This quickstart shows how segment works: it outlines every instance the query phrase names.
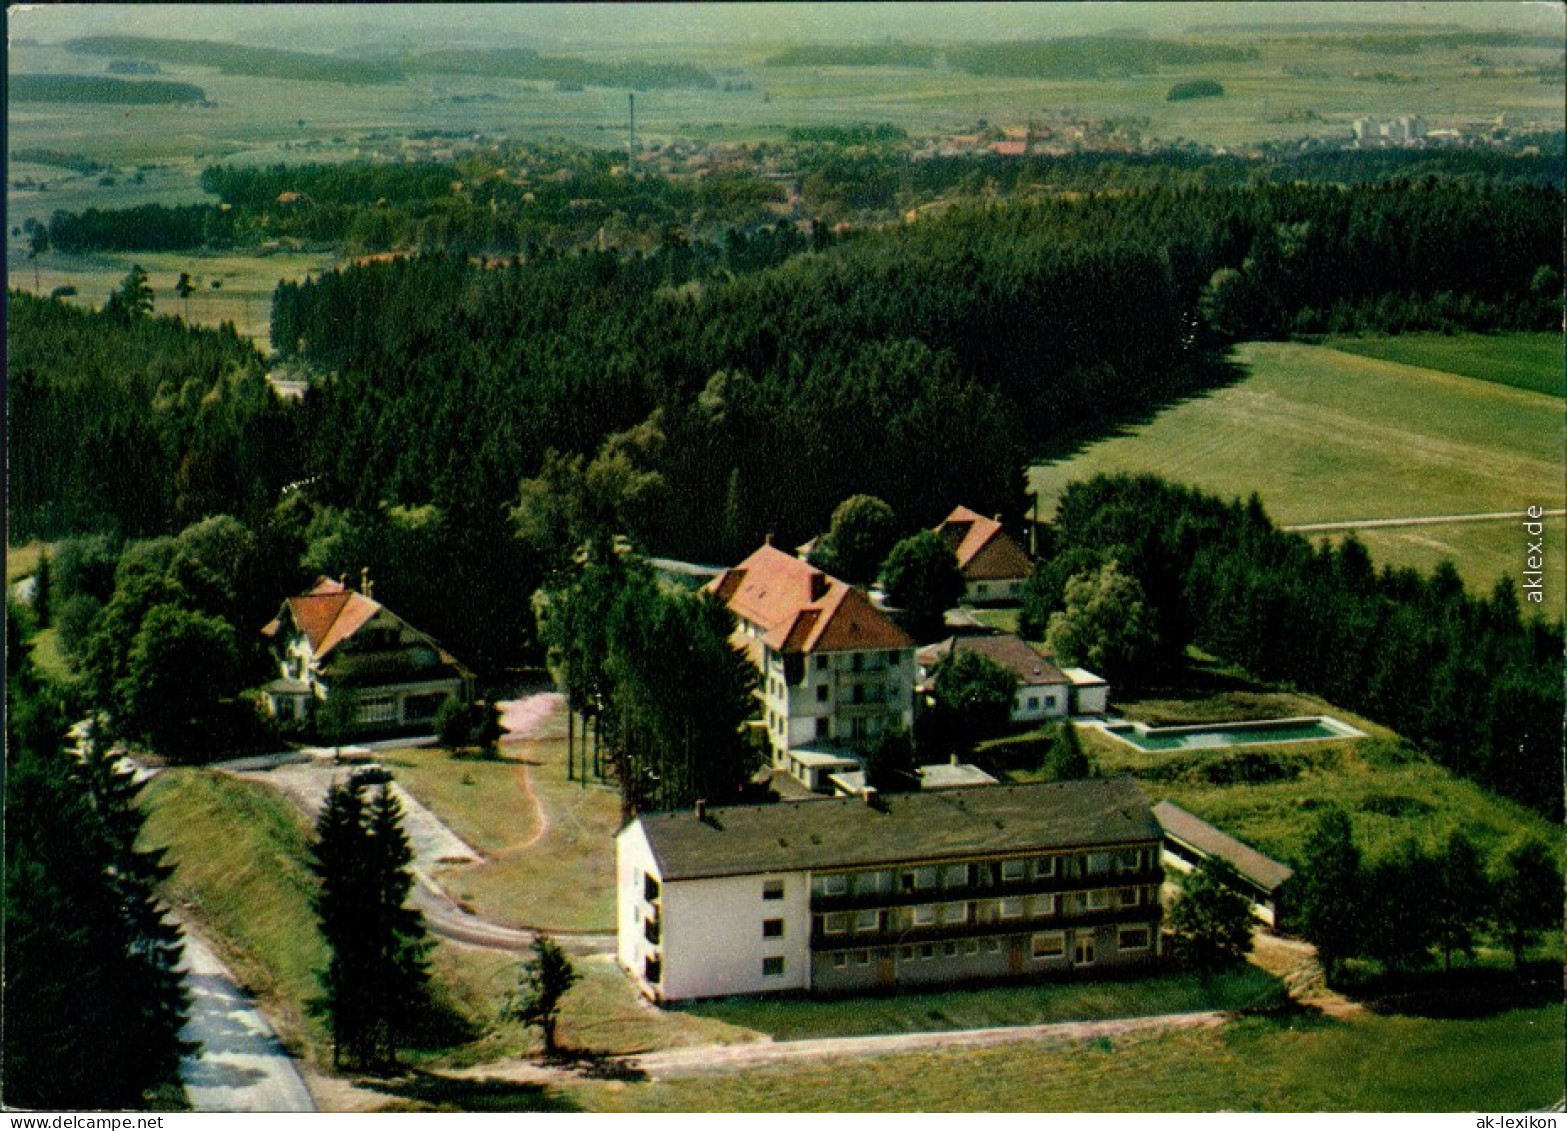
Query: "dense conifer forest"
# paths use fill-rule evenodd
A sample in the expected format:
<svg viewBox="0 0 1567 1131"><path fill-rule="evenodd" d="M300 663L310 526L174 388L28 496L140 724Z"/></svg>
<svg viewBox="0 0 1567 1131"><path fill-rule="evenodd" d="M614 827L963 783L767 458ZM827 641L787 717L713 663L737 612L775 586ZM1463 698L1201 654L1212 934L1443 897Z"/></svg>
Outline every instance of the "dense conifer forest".
<svg viewBox="0 0 1567 1131"><path fill-rule="evenodd" d="M12 537L106 532L130 538L172 533L210 515L229 514L300 556L285 567L337 576L376 563L378 594L477 666L492 671L541 655L528 596L560 574L582 540L611 530L648 552L731 563L768 537L790 546L822 532L842 499L868 493L889 503L903 534L933 524L958 500L982 512L1023 517L1023 465L1236 375L1222 358L1230 340L1343 330L1550 328L1560 322L1559 187L1432 178L1362 186L1179 187L957 206L936 215L834 237L784 224L736 225L713 241L667 229L648 251L539 244L501 260L446 250L350 266L275 290L272 329L276 359L312 379L302 402L281 403L261 378L261 357L231 331L196 330L152 312L154 297L134 272L102 312L11 295ZM1201 643L1269 678L1302 683L1431 743L1453 767L1543 808L1537 716L1556 700L1527 669L1549 651L1552 630L1497 626L1494 641L1423 667L1408 658L1453 646L1448 636L1373 647L1363 657L1388 671L1300 659L1273 634L1234 629L1219 613L1254 606L1165 576L1175 558L1137 578L1154 599L1165 644ZM345 167L210 173L238 216L264 215L280 184L302 185L350 208L392 191L407 210L445 199L441 172ZM1423 623L1434 582L1396 575L1342 606L1380 631ZM1274 579L1268 600L1301 617L1327 600L1307 583ZM1308 568L1311 551L1256 538L1262 558L1244 570ZM1437 620L1470 627L1502 617L1500 595ZM1426 709L1446 695L1433 681L1481 699L1457 713ZM1204 559L1178 567L1218 583L1230 566ZM1507 674L1479 689L1472 666ZM1499 752L1513 740L1535 753L1515 760ZM626 191L652 201L658 194L628 181Z"/></svg>

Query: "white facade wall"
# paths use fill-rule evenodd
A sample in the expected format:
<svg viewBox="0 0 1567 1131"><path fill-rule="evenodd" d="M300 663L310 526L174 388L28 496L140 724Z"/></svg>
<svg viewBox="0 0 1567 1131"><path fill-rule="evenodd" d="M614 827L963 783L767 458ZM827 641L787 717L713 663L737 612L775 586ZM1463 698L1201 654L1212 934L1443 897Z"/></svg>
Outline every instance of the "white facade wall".
<svg viewBox="0 0 1567 1131"><path fill-rule="evenodd" d="M964 600L969 604L984 604L1009 603L1020 601L1026 578L998 579L971 581L966 582Z"/></svg>
<svg viewBox="0 0 1567 1131"><path fill-rule="evenodd" d="M808 989L810 985L810 941L809 876L802 871L664 882L640 823L635 821L618 836L617 867L618 961L645 994L659 1001ZM652 875L659 885L656 902L646 900L646 877ZM659 962L661 978L656 984L646 977L649 957ZM657 944L646 938L649 918L657 920ZM771 920L781 923L781 934L768 936L765 925ZM780 972L769 973L768 959L783 961Z"/></svg>
<svg viewBox="0 0 1567 1131"><path fill-rule="evenodd" d="M663 913L664 965L663 998L667 1000L808 989L810 985L810 942L809 881L806 873L778 873L674 882L665 885ZM782 881L785 895L780 900L764 900L764 886L767 880ZM771 918L783 920L783 936L765 938L762 924ZM765 959L783 958L782 974L764 974Z"/></svg>
<svg viewBox="0 0 1567 1131"><path fill-rule="evenodd" d="M1105 685L1089 685L1075 688L1076 714L1094 714L1101 715L1107 713L1109 688Z"/></svg>
<svg viewBox="0 0 1567 1131"><path fill-rule="evenodd" d="M651 874L657 879L657 866L640 822L634 821L617 836L617 955L620 966L647 995L656 996L657 988L649 984L645 977L645 958L660 950L645 940L643 923L645 910L643 876Z"/></svg>
<svg viewBox="0 0 1567 1131"><path fill-rule="evenodd" d="M1012 722L1024 722L1063 718L1070 713L1071 686L1065 684L1055 685L1024 685L1019 687L1012 713Z"/></svg>
<svg viewBox="0 0 1567 1131"><path fill-rule="evenodd" d="M788 764L783 751L812 745L844 745L899 727L907 731L913 727L913 687L915 670L912 649L820 653L800 657L803 669L798 683L790 685L783 656L765 647L762 651L760 695L776 768ZM863 688L862 696L870 702L853 703L854 687ZM854 671L855 657L860 657L860 671Z"/></svg>

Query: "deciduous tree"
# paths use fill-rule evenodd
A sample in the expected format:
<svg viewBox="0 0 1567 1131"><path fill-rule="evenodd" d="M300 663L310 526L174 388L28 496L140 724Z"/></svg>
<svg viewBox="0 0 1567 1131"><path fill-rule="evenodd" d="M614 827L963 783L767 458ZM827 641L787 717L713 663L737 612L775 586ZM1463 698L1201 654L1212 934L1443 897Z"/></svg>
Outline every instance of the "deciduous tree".
<svg viewBox="0 0 1567 1131"><path fill-rule="evenodd" d="M1546 930L1560 930L1563 920L1563 879L1561 870L1549 848L1538 840L1531 838L1515 844L1508 849L1496 871L1493 886L1495 897L1494 911L1497 927L1513 954L1515 966L1520 966L1526 952Z"/></svg>
<svg viewBox="0 0 1567 1131"><path fill-rule="evenodd" d="M1298 920L1301 933L1317 947L1319 960L1330 983L1337 975L1345 959L1361 951L1365 922L1360 854L1354 843L1350 820L1343 810L1333 806L1320 815L1305 845L1298 880Z"/></svg>
<svg viewBox="0 0 1567 1131"><path fill-rule="evenodd" d="M1094 574L1077 576L1066 584L1064 608L1051 616L1045 639L1049 648L1066 663L1085 666L1113 681L1134 683L1152 663L1159 642L1141 585L1135 577L1122 571L1117 561L1109 561Z"/></svg>
<svg viewBox="0 0 1567 1131"><path fill-rule="evenodd" d="M852 584L867 585L874 581L881 565L896 540L896 519L891 507L877 496L858 494L845 499L833 512L830 528L811 560L822 569Z"/></svg>
<svg viewBox="0 0 1567 1131"><path fill-rule="evenodd" d="M911 633L918 639L931 639L942 631L945 611L959 603L964 590L964 582L952 550L939 535L931 531L922 531L895 544L883 564L881 577L890 603L904 611Z"/></svg>
<svg viewBox="0 0 1567 1131"><path fill-rule="evenodd" d="M948 714L952 733L970 746L1005 729L1010 720L1019 684L1018 678L1012 671L979 652L955 647L952 653L937 669L934 684L934 694L939 708Z"/></svg>
<svg viewBox="0 0 1567 1131"><path fill-rule="evenodd" d="M1251 949L1253 924L1248 900L1238 892L1239 882L1232 869L1221 862L1210 859L1204 861L1181 880L1181 893L1169 915L1176 957L1186 967L1206 975L1242 963Z"/></svg>

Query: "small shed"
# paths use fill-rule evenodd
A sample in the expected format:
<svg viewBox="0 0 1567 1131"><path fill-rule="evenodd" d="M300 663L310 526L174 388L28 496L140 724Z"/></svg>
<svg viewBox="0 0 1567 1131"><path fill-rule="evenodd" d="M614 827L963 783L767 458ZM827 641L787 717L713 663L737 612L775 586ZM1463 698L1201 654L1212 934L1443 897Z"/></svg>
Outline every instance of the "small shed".
<svg viewBox="0 0 1567 1131"><path fill-rule="evenodd" d="M1281 918L1280 895L1294 873L1290 867L1270 858L1168 800L1163 800L1152 809L1164 833L1162 859L1167 868L1183 874L1190 872L1206 859L1220 859L1234 871L1241 886L1240 893L1250 900L1253 914L1269 927L1277 927Z"/></svg>

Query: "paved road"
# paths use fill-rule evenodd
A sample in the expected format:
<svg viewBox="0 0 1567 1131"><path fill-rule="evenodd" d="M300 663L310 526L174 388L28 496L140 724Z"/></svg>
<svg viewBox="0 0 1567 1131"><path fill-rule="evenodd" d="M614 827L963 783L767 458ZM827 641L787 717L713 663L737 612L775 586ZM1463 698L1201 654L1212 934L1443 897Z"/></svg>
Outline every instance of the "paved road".
<svg viewBox="0 0 1567 1131"><path fill-rule="evenodd" d="M1431 525L1443 525L1510 520L1515 521L1537 521L1522 512L1495 512L1488 513L1359 520L1309 524L1288 525L1281 528L1289 532L1308 533L1380 528ZM1567 515L1567 509L1544 510L1541 517L1556 517Z"/></svg>
<svg viewBox="0 0 1567 1131"><path fill-rule="evenodd" d="M292 1059L282 1047L266 1020L209 947L186 929L183 965L193 1000L190 1018L182 1036L201 1045L201 1050L182 1062L181 1075L191 1107L197 1112L315 1112L315 1103Z"/></svg>

